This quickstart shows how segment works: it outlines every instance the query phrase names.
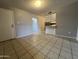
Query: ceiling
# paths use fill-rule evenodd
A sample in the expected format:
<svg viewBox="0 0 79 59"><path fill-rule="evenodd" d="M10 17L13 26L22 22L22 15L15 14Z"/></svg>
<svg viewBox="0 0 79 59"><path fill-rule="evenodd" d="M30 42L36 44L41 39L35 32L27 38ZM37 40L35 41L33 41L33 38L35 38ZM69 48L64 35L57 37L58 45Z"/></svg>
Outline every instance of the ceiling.
<svg viewBox="0 0 79 59"><path fill-rule="evenodd" d="M35 14L44 15L48 14L48 12L52 11L53 13L57 11L55 10L66 5L76 2L78 0L41 0L41 2L43 2L42 6L39 8L35 8L34 4L33 6L32 4L33 4L35 0L0 0L0 7L3 8L19 8L30 12Z"/></svg>

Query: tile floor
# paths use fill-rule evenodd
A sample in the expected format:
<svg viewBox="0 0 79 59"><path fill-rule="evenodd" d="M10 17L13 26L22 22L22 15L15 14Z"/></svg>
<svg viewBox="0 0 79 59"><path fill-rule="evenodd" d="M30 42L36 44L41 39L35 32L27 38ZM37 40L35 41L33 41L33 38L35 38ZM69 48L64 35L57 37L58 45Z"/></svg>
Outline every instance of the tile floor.
<svg viewBox="0 0 79 59"><path fill-rule="evenodd" d="M16 39L10 40L0 43L0 59L78 59L78 44L77 43L70 40L66 40L66 38L61 38L54 36L46 34L39 34L35 35L31 35L26 37ZM4 56L4 57L1 56L5 55Z"/></svg>

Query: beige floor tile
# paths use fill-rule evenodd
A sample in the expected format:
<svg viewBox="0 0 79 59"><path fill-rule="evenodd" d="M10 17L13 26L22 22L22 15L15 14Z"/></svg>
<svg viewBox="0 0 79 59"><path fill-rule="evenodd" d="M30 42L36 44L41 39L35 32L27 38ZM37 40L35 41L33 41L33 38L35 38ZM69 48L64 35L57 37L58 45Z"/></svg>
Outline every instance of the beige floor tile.
<svg viewBox="0 0 79 59"><path fill-rule="evenodd" d="M29 43L27 42L23 39L18 39L18 42L23 43Z"/></svg>
<svg viewBox="0 0 79 59"><path fill-rule="evenodd" d="M67 48L71 47L70 42L63 42L63 46Z"/></svg>
<svg viewBox="0 0 79 59"><path fill-rule="evenodd" d="M34 48L37 48L39 50L43 48L43 47L39 45Z"/></svg>
<svg viewBox="0 0 79 59"><path fill-rule="evenodd" d="M72 51L73 55L78 56L78 47L76 43L71 44L74 45L72 47Z"/></svg>
<svg viewBox="0 0 79 59"><path fill-rule="evenodd" d="M33 56L37 54L38 54L39 50L35 48L33 48L29 50L29 53Z"/></svg>
<svg viewBox="0 0 79 59"><path fill-rule="evenodd" d="M66 48L62 47L62 50L68 53L71 53L71 49Z"/></svg>
<svg viewBox="0 0 79 59"><path fill-rule="evenodd" d="M36 46L42 47L44 46L40 44Z"/></svg>
<svg viewBox="0 0 79 59"><path fill-rule="evenodd" d="M33 57L27 53L25 55L20 57L19 59L33 59Z"/></svg>
<svg viewBox="0 0 79 59"><path fill-rule="evenodd" d="M69 44L63 44L63 47L69 49L71 49L71 45Z"/></svg>
<svg viewBox="0 0 79 59"><path fill-rule="evenodd" d="M4 53L7 54L14 54L15 52L13 48L11 47L5 46Z"/></svg>
<svg viewBox="0 0 79 59"><path fill-rule="evenodd" d="M20 45L17 41L17 43L13 43L11 44L18 48L19 47L21 47L21 43Z"/></svg>
<svg viewBox="0 0 79 59"><path fill-rule="evenodd" d="M49 51L49 49L42 49L39 51L45 55L47 55L47 54Z"/></svg>
<svg viewBox="0 0 79 59"><path fill-rule="evenodd" d="M73 56L78 56L78 51L73 51L72 49Z"/></svg>
<svg viewBox="0 0 79 59"><path fill-rule="evenodd" d="M38 54L34 56L34 59L44 59L44 55L42 53L38 53Z"/></svg>
<svg viewBox="0 0 79 59"><path fill-rule="evenodd" d="M67 40L66 39L68 38L65 38L65 40L62 38L58 38L58 37L47 34L34 34L36 35L32 35L22 38L15 39L13 40L3 42L5 43L0 43L0 53L2 56L3 52L5 52L5 55L9 55L12 57L8 58L3 58L6 59L17 59L19 56L19 59L34 59L32 58L37 59L58 59L58 58L59 55L59 58L60 59L72 59L71 50L72 47L73 59L77 59L78 57L78 44L74 42L71 41L71 42ZM61 49L61 53L60 53L60 48ZM4 47L5 49L2 48ZM60 54L60 57L59 54L59 52ZM4 51L2 50L6 50Z"/></svg>
<svg viewBox="0 0 79 59"><path fill-rule="evenodd" d="M71 41L71 45L74 47L78 48L78 43L72 42Z"/></svg>
<svg viewBox="0 0 79 59"><path fill-rule="evenodd" d="M60 54L60 57L62 57L66 59L72 59L72 57L71 53L68 53L62 50Z"/></svg>
<svg viewBox="0 0 79 59"><path fill-rule="evenodd" d="M3 50L4 50L2 45L1 47L0 45L0 55L3 55Z"/></svg>
<svg viewBox="0 0 79 59"><path fill-rule="evenodd" d="M27 43L22 45L25 47L32 47L32 45Z"/></svg>
<svg viewBox="0 0 79 59"><path fill-rule="evenodd" d="M3 59L1 56L0 59Z"/></svg>
<svg viewBox="0 0 79 59"><path fill-rule="evenodd" d="M25 50L20 50L22 51L16 51L17 55L20 57L27 53Z"/></svg>
<svg viewBox="0 0 79 59"><path fill-rule="evenodd" d="M19 58L15 55L6 55L9 57L4 57L4 59L17 59Z"/></svg>
<svg viewBox="0 0 79 59"><path fill-rule="evenodd" d="M24 47L28 50L34 47L32 44L26 43L21 44L24 46L22 47Z"/></svg>
<svg viewBox="0 0 79 59"><path fill-rule="evenodd" d="M41 43L40 46L42 46L42 47L46 45L43 43Z"/></svg>
<svg viewBox="0 0 79 59"><path fill-rule="evenodd" d="M59 59L72 59L72 58L65 56L60 56Z"/></svg>
<svg viewBox="0 0 79 59"><path fill-rule="evenodd" d="M13 48L17 51L20 51L24 49L23 47L15 47Z"/></svg>
<svg viewBox="0 0 79 59"><path fill-rule="evenodd" d="M62 43L62 41L57 40L56 44L61 45Z"/></svg>
<svg viewBox="0 0 79 59"><path fill-rule="evenodd" d="M0 42L0 46L4 45L3 44L3 42Z"/></svg>
<svg viewBox="0 0 79 59"><path fill-rule="evenodd" d="M72 50L78 52L78 48L74 48L76 47L72 48Z"/></svg>
<svg viewBox="0 0 79 59"><path fill-rule="evenodd" d="M72 49L74 51L78 51L78 46L76 45L75 47L73 44Z"/></svg>
<svg viewBox="0 0 79 59"><path fill-rule="evenodd" d="M16 51L20 51L24 49L22 45L19 43L13 43L12 41L12 46Z"/></svg>
<svg viewBox="0 0 79 59"><path fill-rule="evenodd" d="M31 45L27 47L25 45L24 48L28 51L34 47Z"/></svg>
<svg viewBox="0 0 79 59"><path fill-rule="evenodd" d="M51 59L48 57L46 55L44 59Z"/></svg>
<svg viewBox="0 0 79 59"><path fill-rule="evenodd" d="M38 43L36 42L32 42L31 45L34 46L34 47L38 45Z"/></svg>
<svg viewBox="0 0 79 59"><path fill-rule="evenodd" d="M4 53L6 54L4 55L11 54L15 54L15 51L13 50L8 50L6 49Z"/></svg>
<svg viewBox="0 0 79 59"><path fill-rule="evenodd" d="M24 45L22 46L27 45L25 46L29 45L25 42L22 42L21 40L20 44Z"/></svg>
<svg viewBox="0 0 79 59"><path fill-rule="evenodd" d="M54 47L60 49L61 49L61 46L60 45L56 45L55 43Z"/></svg>
<svg viewBox="0 0 79 59"><path fill-rule="evenodd" d="M60 53L60 49L53 47L52 49L51 47L51 52L56 52L54 53L58 54Z"/></svg>
<svg viewBox="0 0 79 59"><path fill-rule="evenodd" d="M44 46L49 42L43 42L39 43L44 45Z"/></svg>
<svg viewBox="0 0 79 59"><path fill-rule="evenodd" d="M47 56L51 59L58 59L58 54L55 53L50 51L50 52Z"/></svg>
<svg viewBox="0 0 79 59"><path fill-rule="evenodd" d="M78 59L78 56L73 56L73 59Z"/></svg>
<svg viewBox="0 0 79 59"><path fill-rule="evenodd" d="M50 40L49 42L51 46L55 44L55 42Z"/></svg>
<svg viewBox="0 0 79 59"><path fill-rule="evenodd" d="M17 50L24 48L22 46L18 44L17 46L17 44L12 46ZM15 44L15 43L14 42L14 44Z"/></svg>
<svg viewBox="0 0 79 59"><path fill-rule="evenodd" d="M68 59L66 57L60 56L59 59Z"/></svg>
<svg viewBox="0 0 79 59"><path fill-rule="evenodd" d="M44 47L44 49L49 49L53 47L48 44L47 43Z"/></svg>

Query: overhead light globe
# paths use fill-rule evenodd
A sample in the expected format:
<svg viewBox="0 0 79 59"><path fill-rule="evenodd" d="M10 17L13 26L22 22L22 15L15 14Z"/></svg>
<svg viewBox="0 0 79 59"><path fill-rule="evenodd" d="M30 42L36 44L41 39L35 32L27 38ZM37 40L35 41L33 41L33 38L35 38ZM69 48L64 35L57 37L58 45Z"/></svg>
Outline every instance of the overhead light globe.
<svg viewBox="0 0 79 59"><path fill-rule="evenodd" d="M41 0L37 0L34 2L34 6L38 8L42 6L42 1Z"/></svg>

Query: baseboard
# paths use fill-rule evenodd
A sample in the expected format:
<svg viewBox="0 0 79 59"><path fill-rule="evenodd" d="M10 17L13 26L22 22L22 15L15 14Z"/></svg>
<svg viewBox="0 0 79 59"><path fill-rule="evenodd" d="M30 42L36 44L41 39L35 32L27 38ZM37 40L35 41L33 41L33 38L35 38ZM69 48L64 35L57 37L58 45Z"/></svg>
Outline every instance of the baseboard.
<svg viewBox="0 0 79 59"><path fill-rule="evenodd" d="M78 40L75 38L77 37L72 37L61 35L57 35L57 34L54 36L64 37L74 39Z"/></svg>
<svg viewBox="0 0 79 59"><path fill-rule="evenodd" d="M20 38L31 35L34 33L29 33L29 34L18 36L16 36L16 38Z"/></svg>
<svg viewBox="0 0 79 59"><path fill-rule="evenodd" d="M27 35L16 36L16 38L20 38L31 35L39 34L39 32L32 32L34 33L25 34Z"/></svg>
<svg viewBox="0 0 79 59"><path fill-rule="evenodd" d="M25 37L31 35L36 34L38 33L29 33L29 34L18 36L14 37L16 38L20 38ZM8 41L13 39L6 39L8 40L4 40L0 41L0 43L3 42Z"/></svg>

